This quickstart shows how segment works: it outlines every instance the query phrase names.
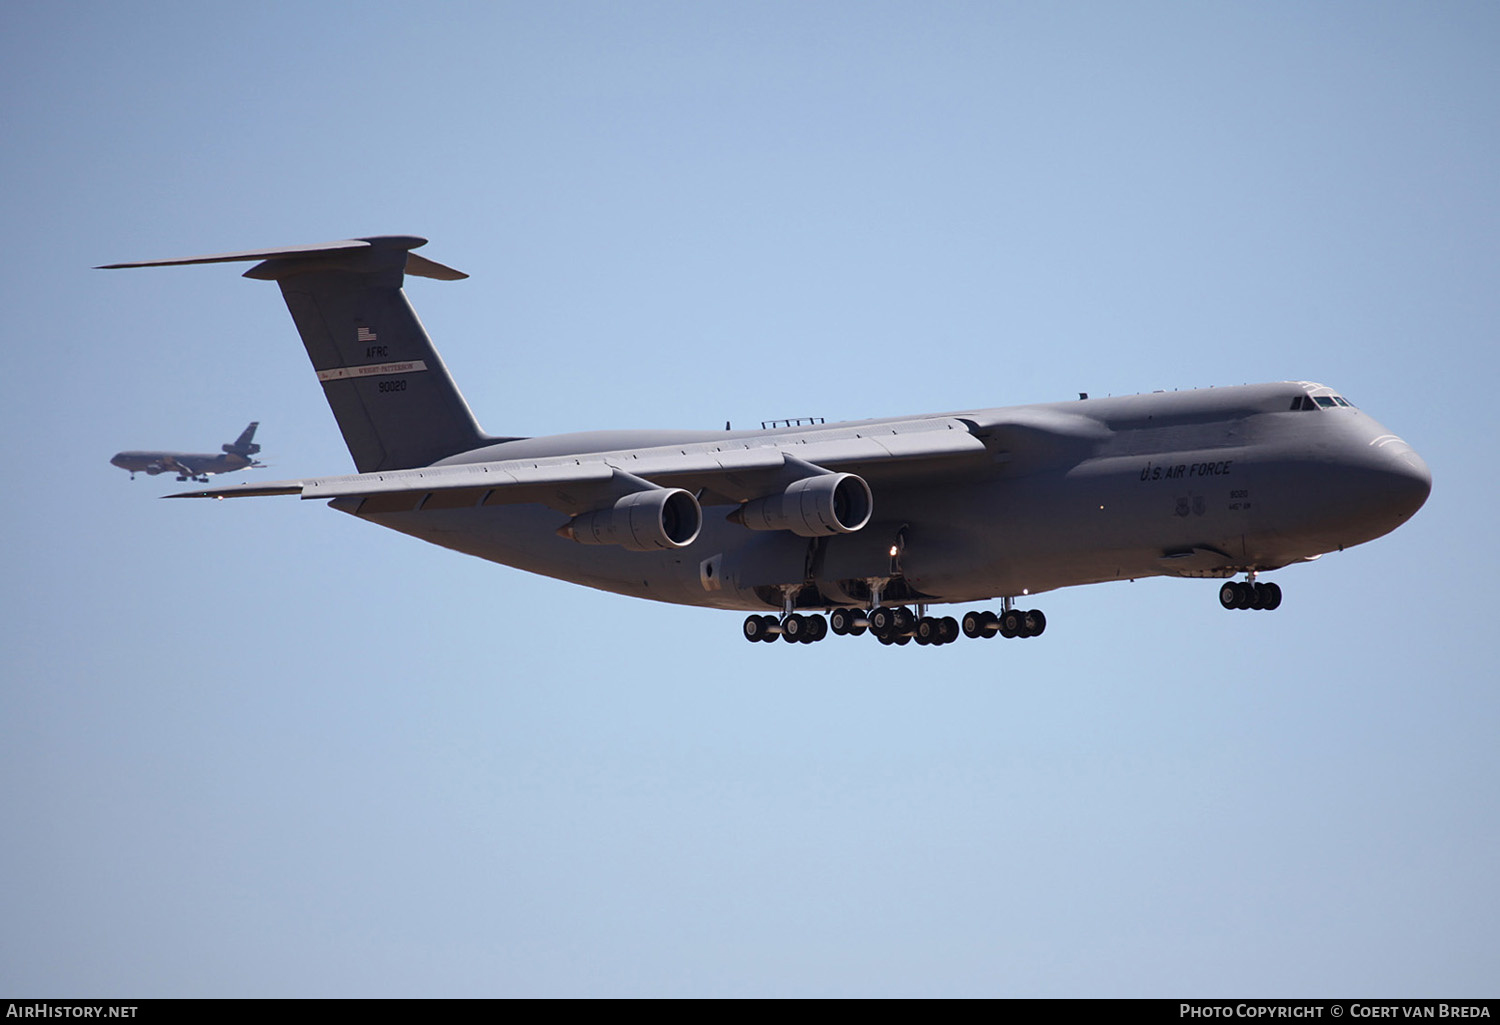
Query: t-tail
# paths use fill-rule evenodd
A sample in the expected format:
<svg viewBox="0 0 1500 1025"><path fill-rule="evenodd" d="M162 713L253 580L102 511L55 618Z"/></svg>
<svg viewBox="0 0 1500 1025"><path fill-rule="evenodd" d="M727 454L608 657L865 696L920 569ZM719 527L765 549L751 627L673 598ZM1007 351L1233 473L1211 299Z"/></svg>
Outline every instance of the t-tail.
<svg viewBox="0 0 1500 1025"><path fill-rule="evenodd" d="M106 269L258 260L244 277L277 281L359 473L425 466L437 460L501 440L483 434L402 290L405 273L443 280L460 280L467 275L409 252L427 241L413 236L378 236L327 243L165 260L107 265ZM237 442L249 443L254 423Z"/></svg>

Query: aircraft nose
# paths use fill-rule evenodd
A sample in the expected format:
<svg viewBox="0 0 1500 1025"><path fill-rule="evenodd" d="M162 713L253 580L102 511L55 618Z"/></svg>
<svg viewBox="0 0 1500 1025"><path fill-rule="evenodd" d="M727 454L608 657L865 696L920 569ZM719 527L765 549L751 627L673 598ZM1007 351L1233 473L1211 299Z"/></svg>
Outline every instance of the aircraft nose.
<svg viewBox="0 0 1500 1025"><path fill-rule="evenodd" d="M1332 547L1341 548L1378 538L1407 522L1425 503L1431 491L1431 472L1426 463L1401 439L1375 424L1368 429L1349 437L1332 463L1319 466L1314 480L1309 482L1308 496L1317 496L1309 513L1322 538Z"/></svg>
<svg viewBox="0 0 1500 1025"><path fill-rule="evenodd" d="M1371 446L1378 449L1381 469L1380 480L1387 506L1407 518L1420 509L1430 495L1432 483L1431 471L1423 459L1405 442L1392 434L1372 440Z"/></svg>

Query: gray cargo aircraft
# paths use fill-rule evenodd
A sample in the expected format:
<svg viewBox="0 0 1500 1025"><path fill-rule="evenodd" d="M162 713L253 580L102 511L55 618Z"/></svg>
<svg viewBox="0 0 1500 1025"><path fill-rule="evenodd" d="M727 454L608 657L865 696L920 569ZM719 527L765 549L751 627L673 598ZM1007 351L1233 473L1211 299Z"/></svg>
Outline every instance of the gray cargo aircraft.
<svg viewBox="0 0 1500 1025"><path fill-rule="evenodd" d="M759 430L594 432L544 437L494 437L482 433L402 290L405 274L455 281L466 275L412 253L425 239L388 236L110 267L260 261L243 276L278 282L358 473L192 492L174 497L300 496L426 541L495 562L617 593L666 602L747 611L745 639L805 642L868 631L885 644L941 644L967 637L1035 637L1047 622L1030 597L1060 587L1155 576L1218 579L1225 609L1275 609L1282 589L1260 575L1380 537L1410 519L1430 494L1431 472L1412 448L1331 388L1308 382L1283 382L836 423L784 421ZM957 618L933 614L934 606L993 601L999 610L976 608Z"/></svg>
<svg viewBox="0 0 1500 1025"><path fill-rule="evenodd" d="M222 445L220 454L146 451L127 451L116 454L111 460L112 465L128 470L133 480L138 471L154 476L166 472L176 472L178 481L194 480L207 483L208 475L232 472L246 468L261 468L265 465L252 458L262 447L252 441L259 422L251 422L235 442Z"/></svg>

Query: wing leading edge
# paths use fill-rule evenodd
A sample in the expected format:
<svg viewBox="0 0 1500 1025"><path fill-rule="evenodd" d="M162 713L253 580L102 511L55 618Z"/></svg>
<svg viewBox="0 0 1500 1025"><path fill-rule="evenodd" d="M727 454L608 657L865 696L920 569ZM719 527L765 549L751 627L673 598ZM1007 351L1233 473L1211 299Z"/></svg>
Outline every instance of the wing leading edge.
<svg viewBox="0 0 1500 1025"><path fill-rule="evenodd" d="M297 495L304 499L380 498L382 511L410 510L437 498L442 506L541 503L572 516L593 509L626 491L665 487L696 491L707 505L746 502L783 490L792 481L830 472L857 473L878 483L903 483L1003 459L972 433L965 422L951 416L838 427L799 434L780 434L716 443L700 443L559 457L461 464L216 488L170 495L175 498L219 498Z"/></svg>

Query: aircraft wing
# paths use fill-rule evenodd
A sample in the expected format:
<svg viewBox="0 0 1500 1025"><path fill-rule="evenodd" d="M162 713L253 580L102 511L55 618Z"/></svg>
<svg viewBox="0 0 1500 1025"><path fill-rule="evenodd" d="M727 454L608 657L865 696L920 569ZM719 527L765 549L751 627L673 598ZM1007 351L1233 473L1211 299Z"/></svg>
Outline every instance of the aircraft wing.
<svg viewBox="0 0 1500 1025"><path fill-rule="evenodd" d="M249 485L230 486L200 491L180 493L164 496L168 498L194 498L261 497L284 495L297 495L302 493L303 481L285 481L259 485Z"/></svg>
<svg viewBox="0 0 1500 1025"><path fill-rule="evenodd" d="M699 493L704 504L741 502L765 496L799 478L829 472L857 473L874 485L916 483L1003 461L1007 456L975 436L966 421L951 417L932 417L913 420L842 425L818 430L567 456L449 465L218 488L167 496L221 498L296 494L305 499L376 498L380 511L411 510L420 502L427 508L538 502L574 516L626 492L670 486Z"/></svg>

